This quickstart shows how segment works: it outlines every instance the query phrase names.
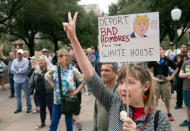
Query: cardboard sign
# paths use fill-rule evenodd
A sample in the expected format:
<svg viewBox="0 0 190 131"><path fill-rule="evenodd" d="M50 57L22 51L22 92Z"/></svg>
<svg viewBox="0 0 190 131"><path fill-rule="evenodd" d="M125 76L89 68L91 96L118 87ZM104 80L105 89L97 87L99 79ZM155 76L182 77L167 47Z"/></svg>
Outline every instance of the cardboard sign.
<svg viewBox="0 0 190 131"><path fill-rule="evenodd" d="M150 61L159 61L160 57L160 51L159 30L159 14L158 12L155 12L151 13L143 13L139 14L123 15L115 16L103 17L99 17L98 19L99 31L99 49L100 61L103 62L129 62Z"/></svg>

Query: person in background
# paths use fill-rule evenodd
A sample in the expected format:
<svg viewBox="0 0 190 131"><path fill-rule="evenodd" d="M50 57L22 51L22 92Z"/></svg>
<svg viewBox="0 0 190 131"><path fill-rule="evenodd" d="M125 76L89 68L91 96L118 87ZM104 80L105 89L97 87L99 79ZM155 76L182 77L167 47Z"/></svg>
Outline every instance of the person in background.
<svg viewBox="0 0 190 131"><path fill-rule="evenodd" d="M46 56L47 56L47 57L52 63L52 58L50 53L48 49L44 48L42 50L42 54Z"/></svg>
<svg viewBox="0 0 190 131"><path fill-rule="evenodd" d="M3 45L1 45L0 48L0 55L1 59L7 63L8 65L8 79L10 86L10 94L9 98L13 98L15 96L14 81L13 79L14 75L11 71L11 67L12 63L15 58L15 56L13 52L9 52L9 57L5 57L3 53Z"/></svg>
<svg viewBox="0 0 190 131"><path fill-rule="evenodd" d="M45 127L46 113L46 106L48 107L50 116L50 120L52 119L52 115L53 101L53 90L52 86L51 89L48 89L49 91L46 90L46 86L49 84L44 84L49 82L44 79L46 78L44 78L47 72L53 70L54 68L50 61L45 55L41 55L39 58L39 65L37 65L35 66L35 70L31 77L29 81L29 85L31 98L33 97L34 91L35 89L36 93L35 93L40 106L40 116L41 124L35 128L39 129Z"/></svg>
<svg viewBox="0 0 190 131"><path fill-rule="evenodd" d="M119 94L119 92L117 90L117 78L116 80L118 73L118 64L116 63L103 63L101 69L101 77L104 83L106 88L107 88L112 92L117 94L118 96ZM109 118L109 114L104 108L101 104L101 103L98 102L98 100L95 100L94 113L94 124L93 131L108 131L108 124Z"/></svg>
<svg viewBox="0 0 190 131"><path fill-rule="evenodd" d="M96 57L95 64L100 61L99 53L96 51L94 46L91 46L92 51L94 56Z"/></svg>
<svg viewBox="0 0 190 131"><path fill-rule="evenodd" d="M92 65L95 66L96 57L93 53L93 50L90 48L88 48L87 51L87 56Z"/></svg>
<svg viewBox="0 0 190 131"><path fill-rule="evenodd" d="M181 53L174 57L174 61L176 64L178 68L178 71L176 75L176 80L175 78L176 82L176 88L177 96L175 109L179 109L182 108L183 102L183 78L181 78L179 77L179 73L181 69L183 62L188 59L187 56L187 46L186 44L182 44L180 49L181 51Z"/></svg>
<svg viewBox="0 0 190 131"><path fill-rule="evenodd" d="M71 63L70 57L69 56L69 52L65 49L64 48L57 51L58 65L56 66L56 70L55 72L48 75L46 79L51 83L52 87L54 87L54 101L52 115L52 119L50 127L50 131L56 131L61 117L61 101L60 92L60 88L62 89L63 95L71 96L71 97L78 93L78 92L82 85L83 79L83 77L81 73L75 67L70 65ZM72 115L67 115L66 113L65 117L66 127L66 131L73 131L73 128ZM58 68L60 65L60 73L61 77L62 87L59 87ZM77 89L76 85L77 82L81 84L78 84L79 87ZM74 106L73 108L75 108Z"/></svg>
<svg viewBox="0 0 190 131"><path fill-rule="evenodd" d="M184 61L184 62L181 68L179 75L179 77L184 79L183 82L183 95L185 106L186 104L187 119L183 121L183 122L178 125L181 126L189 126L190 129L190 49L188 49L187 52L188 60Z"/></svg>
<svg viewBox="0 0 190 131"><path fill-rule="evenodd" d="M31 57L30 58L29 70L28 77L29 75L29 79L30 79L35 69L35 60L34 62L35 57L33 56ZM39 103L37 99L36 91L34 88L33 95L34 101L36 108L31 112L34 114L40 112L40 107ZM30 87L29 88L30 90Z"/></svg>
<svg viewBox="0 0 190 131"><path fill-rule="evenodd" d="M152 71L154 75L158 80L157 84L155 88L155 94L157 98L157 104L160 97L160 95L162 99L165 104L167 110L168 116L168 117L172 122L174 119L171 113L170 108L171 90L170 82L168 82L174 78L176 73L177 73L178 69L174 62L170 60L167 56L164 56L164 48L161 44L160 46L160 61L156 62L150 62L149 61L148 66ZM169 67L170 67L174 70L173 74L169 76Z"/></svg>
<svg viewBox="0 0 190 131"><path fill-rule="evenodd" d="M24 50L23 57L27 58L30 62L30 58L29 51L28 50Z"/></svg>
<svg viewBox="0 0 190 131"><path fill-rule="evenodd" d="M82 130L82 125L80 121L80 113L81 107L78 111L73 114L73 122L75 123L78 130ZM69 55L72 61L72 66L76 67L81 74L81 72L80 68L76 60L73 50L70 50ZM76 94L79 100L80 108L81 106L82 97L82 93L81 89L85 86L79 86L80 84L80 82L76 82L76 86L78 91L77 92L79 93Z"/></svg>
<svg viewBox="0 0 190 131"><path fill-rule="evenodd" d="M92 65L84 53L78 40L76 34L75 30L77 15L79 13L75 13L73 20L69 11L68 15L68 19L69 23L63 23L63 27L67 34L67 36L70 41L73 48L75 52L75 55L81 70L86 80L87 85L91 88L93 94L97 99L104 107L109 114L109 126L108 131L134 131L144 129L144 131L160 130L171 131L171 125L169 120L165 113L159 112L153 108L155 99L154 96L153 78L150 72L146 67L146 66L130 64L128 70L129 68L129 76L126 78L126 74L127 65L123 66L119 73L118 78L118 82L119 92L120 96L115 95L115 94L107 89L101 79L94 70ZM129 99L128 99L130 107L128 112L130 117L126 118L126 113L124 112L127 102L127 95L126 97L127 88L129 91ZM159 116L156 121L154 124L155 115L158 114ZM126 81L128 78L128 88ZM155 127L156 122L158 126ZM144 125L145 122L145 127Z"/></svg>
<svg viewBox="0 0 190 131"><path fill-rule="evenodd" d="M29 94L28 83L28 71L29 63L28 59L23 57L23 55L24 51L22 49L18 49L17 54L18 58L14 59L12 64L11 66L11 70L14 75L14 85L16 94L17 102L17 108L14 113L18 113L22 111L21 94L21 88L25 89L24 90L26 101L27 108L26 113L30 113L32 108L32 107Z"/></svg>
<svg viewBox="0 0 190 131"><path fill-rule="evenodd" d="M0 80L2 83L1 82L3 90L5 90L4 83L4 69L6 66L6 65L1 59L0 62Z"/></svg>
<svg viewBox="0 0 190 131"><path fill-rule="evenodd" d="M170 42L170 48L165 52L165 56L166 56L171 60L173 61L175 56L181 53L180 49L175 49L175 45L174 42ZM174 79L170 81L171 87L171 92L174 93L175 88L175 84ZM169 67L169 74L170 76L173 72L173 69Z"/></svg>

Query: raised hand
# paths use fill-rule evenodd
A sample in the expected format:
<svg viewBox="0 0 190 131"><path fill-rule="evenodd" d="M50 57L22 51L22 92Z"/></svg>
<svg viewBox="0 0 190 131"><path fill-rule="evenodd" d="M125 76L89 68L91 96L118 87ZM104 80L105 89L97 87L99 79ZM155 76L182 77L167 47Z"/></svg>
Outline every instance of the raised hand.
<svg viewBox="0 0 190 131"><path fill-rule="evenodd" d="M0 48L0 52L4 51L3 50L3 45L1 43Z"/></svg>
<svg viewBox="0 0 190 131"><path fill-rule="evenodd" d="M64 22L62 23L63 25L63 27L65 31L67 34L68 39L72 42L70 43L74 43L71 41L73 41L77 38L76 35L76 23L78 12L75 12L75 14L72 20L71 13L72 12L68 12L68 23Z"/></svg>

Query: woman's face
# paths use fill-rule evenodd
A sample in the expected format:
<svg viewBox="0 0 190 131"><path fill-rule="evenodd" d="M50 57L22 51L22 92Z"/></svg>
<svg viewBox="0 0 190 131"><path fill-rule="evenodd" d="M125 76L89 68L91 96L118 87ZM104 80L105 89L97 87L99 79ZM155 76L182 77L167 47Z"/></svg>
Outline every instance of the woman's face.
<svg viewBox="0 0 190 131"><path fill-rule="evenodd" d="M30 59L31 66L32 65L34 65L34 59Z"/></svg>
<svg viewBox="0 0 190 131"><path fill-rule="evenodd" d="M62 64L66 65L67 57L67 56L60 53L57 53L58 64Z"/></svg>
<svg viewBox="0 0 190 131"><path fill-rule="evenodd" d="M39 66L42 67L46 66L46 64L45 60L41 55L39 58Z"/></svg>
<svg viewBox="0 0 190 131"><path fill-rule="evenodd" d="M128 82L129 98L129 104L133 107L142 107L144 104L143 98L144 94L145 91L146 93L147 88L144 87L146 86L142 86L139 80L137 80L133 77L131 76L133 75L129 75L128 78ZM119 84L119 90L120 96L124 105L125 104L127 103L127 94L126 79L124 78L121 80L120 80L118 84Z"/></svg>

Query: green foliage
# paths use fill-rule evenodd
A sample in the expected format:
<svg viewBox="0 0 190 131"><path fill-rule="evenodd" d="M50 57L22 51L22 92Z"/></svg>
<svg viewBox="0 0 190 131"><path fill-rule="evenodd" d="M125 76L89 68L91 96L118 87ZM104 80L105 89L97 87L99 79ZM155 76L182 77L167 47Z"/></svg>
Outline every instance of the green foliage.
<svg viewBox="0 0 190 131"><path fill-rule="evenodd" d="M0 0L0 10L1 8L0 17L0 23L3 19L3 15L7 16L7 19L3 21L0 27L5 27L7 34L8 32L11 36L15 36L10 40L17 39L22 39L30 50L31 55L33 55L35 49L39 49L43 46L46 47L46 46L52 50L57 50L60 46L69 44L69 40L67 38L66 34L63 30L62 22L67 22L68 17L67 15L69 11L73 14L77 11L79 13L77 21L77 26L76 30L79 40L85 47L93 45L97 45L97 33L98 35L97 27L98 23L97 20L97 16L91 11L88 15L81 6L77 5L78 0L48 0L7 0L7 3L3 2L5 0ZM36 36L39 39L45 39L37 45L35 47L35 40Z"/></svg>
<svg viewBox="0 0 190 131"><path fill-rule="evenodd" d="M109 15L129 14L137 13L152 12L159 12L160 22L160 39L161 43L167 36L169 39L169 41L174 41L174 23L171 18L171 16L170 14L172 9L176 6L182 10L182 15L180 20L178 24L178 29L181 29L182 31L181 35L178 38L179 43L185 33L190 27L190 19L189 14L190 4L190 0L182 0L184 1L178 0L118 0L118 3L116 4L112 4L109 8Z"/></svg>

